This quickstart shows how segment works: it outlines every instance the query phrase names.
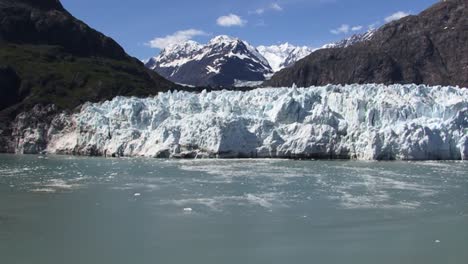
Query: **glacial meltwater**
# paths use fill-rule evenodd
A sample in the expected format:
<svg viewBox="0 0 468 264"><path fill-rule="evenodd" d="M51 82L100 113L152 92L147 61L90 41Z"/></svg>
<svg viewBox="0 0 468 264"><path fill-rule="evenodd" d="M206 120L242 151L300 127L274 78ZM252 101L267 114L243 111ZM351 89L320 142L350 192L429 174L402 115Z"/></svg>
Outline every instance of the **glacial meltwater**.
<svg viewBox="0 0 468 264"><path fill-rule="evenodd" d="M340 161L244 160L168 160L133 158L129 159L113 159L58 156L26 156L0 155L0 263L25 264L91 264L190 263L211 264L276 263L293 264L297 263L422 264L440 263L455 264L468 264L468 162L374 162Z"/></svg>

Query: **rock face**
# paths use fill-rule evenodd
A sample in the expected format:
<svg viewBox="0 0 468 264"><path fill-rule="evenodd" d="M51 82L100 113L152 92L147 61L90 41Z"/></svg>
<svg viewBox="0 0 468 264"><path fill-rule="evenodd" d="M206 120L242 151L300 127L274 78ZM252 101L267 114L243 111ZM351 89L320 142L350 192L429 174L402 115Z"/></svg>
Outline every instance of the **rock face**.
<svg viewBox="0 0 468 264"><path fill-rule="evenodd" d="M446 0L438 3L417 16L410 16L390 23L382 27L375 32L370 40L359 43L343 48L335 48L318 50L289 68L283 70L273 76L271 80L266 82L264 86L273 86L278 87L296 85L306 87L313 85L363 83L381 83L386 84L401 83L411 83L433 85L448 85L468 87L468 2L464 0Z"/></svg>
<svg viewBox="0 0 468 264"><path fill-rule="evenodd" d="M54 104L61 108L72 108L86 101L98 101L111 98L117 95L133 95L146 96L156 94L160 91L166 91L175 86L155 73L146 69L142 63L126 54L124 50L115 41L96 31L74 17L63 8L58 0L0 0L0 82L2 86L0 90L0 117L6 108L11 107L22 109L30 109L37 104Z"/></svg>
<svg viewBox="0 0 468 264"><path fill-rule="evenodd" d="M208 44L202 45L192 41L170 46L162 51L158 56L151 59L146 63L147 67L157 72L166 78L177 83L194 86L232 87L239 83L264 81L266 75L272 74L273 72L266 59L252 46L248 43L239 39L227 36L217 36L211 40Z"/></svg>
<svg viewBox="0 0 468 264"><path fill-rule="evenodd" d="M468 90L455 87L432 87L412 85L357 85L341 86L329 85L324 87L298 88L266 88L246 92L232 91L204 92L197 94L184 92L162 93L155 97L144 99L121 97L103 103L85 104L77 114L61 113L44 122L39 122L51 108L35 109L34 114L20 115L14 125L14 150L18 153L34 153L45 151L49 153L91 155L124 156L171 157L180 158L211 157L233 158L238 157L261 158L334 158L372 160L440 160L451 160L468 159Z"/></svg>

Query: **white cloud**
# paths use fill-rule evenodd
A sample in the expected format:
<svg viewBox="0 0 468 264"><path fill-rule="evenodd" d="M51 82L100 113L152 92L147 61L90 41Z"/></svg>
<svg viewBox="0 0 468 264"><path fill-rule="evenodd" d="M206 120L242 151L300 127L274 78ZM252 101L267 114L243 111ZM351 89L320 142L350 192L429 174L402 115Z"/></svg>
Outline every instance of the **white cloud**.
<svg viewBox="0 0 468 264"><path fill-rule="evenodd" d="M362 30L364 27L360 25L354 26L352 26L348 24L342 24L341 26L335 29L332 29L330 32L333 34L339 35L340 34L348 34L348 33Z"/></svg>
<svg viewBox="0 0 468 264"><path fill-rule="evenodd" d="M351 29L350 25L346 24L344 24L339 27L339 28L331 30L330 32L333 34L337 34L335 35L341 34L345 34L349 33L350 29Z"/></svg>
<svg viewBox="0 0 468 264"><path fill-rule="evenodd" d="M397 12L385 18L385 22L388 23L393 21L398 20L402 18L410 15L411 14L406 12L400 11Z"/></svg>
<svg viewBox="0 0 468 264"><path fill-rule="evenodd" d="M240 26L244 26L247 22L247 21L242 19L240 16L234 14L230 14L226 16L222 16L217 19L217 24L220 26L225 27Z"/></svg>
<svg viewBox="0 0 468 264"><path fill-rule="evenodd" d="M270 8L277 11L283 11L283 9L279 4L275 3L274 3L270 5Z"/></svg>
<svg viewBox="0 0 468 264"><path fill-rule="evenodd" d="M249 12L250 14L254 14L261 15L265 13L267 11L271 10L279 12L284 10L283 9L282 6L281 6L277 3L273 3L266 7L259 8L252 12Z"/></svg>
<svg viewBox="0 0 468 264"><path fill-rule="evenodd" d="M256 9L253 13L255 13L259 15L262 15L265 11L265 9L263 8L258 8L260 9Z"/></svg>
<svg viewBox="0 0 468 264"><path fill-rule="evenodd" d="M195 29L190 29L186 30L178 31L170 35L163 37L156 38L148 42L147 45L153 48L163 49L173 44L175 44L187 41L192 39L193 37L198 36L209 35L203 31Z"/></svg>

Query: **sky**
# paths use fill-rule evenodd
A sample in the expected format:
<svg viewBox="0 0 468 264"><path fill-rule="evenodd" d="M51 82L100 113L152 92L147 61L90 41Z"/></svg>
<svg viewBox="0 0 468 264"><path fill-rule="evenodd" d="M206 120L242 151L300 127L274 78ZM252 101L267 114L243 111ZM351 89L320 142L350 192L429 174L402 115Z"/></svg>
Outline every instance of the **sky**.
<svg viewBox="0 0 468 264"><path fill-rule="evenodd" d="M230 35L247 41L253 45L274 45L288 42L294 45L316 47L345 38L410 14L417 14L438 1L434 0L278 0L140 0L125 1L104 0L62 0L63 6L76 17L115 40L131 55L143 60L156 55L166 46L191 39L204 44L216 35Z"/></svg>

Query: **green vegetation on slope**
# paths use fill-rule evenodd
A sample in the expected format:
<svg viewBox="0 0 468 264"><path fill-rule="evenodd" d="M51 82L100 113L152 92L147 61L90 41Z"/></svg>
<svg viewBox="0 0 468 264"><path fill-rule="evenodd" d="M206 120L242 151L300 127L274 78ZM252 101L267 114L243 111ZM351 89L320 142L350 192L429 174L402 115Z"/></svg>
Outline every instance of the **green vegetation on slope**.
<svg viewBox="0 0 468 264"><path fill-rule="evenodd" d="M0 48L0 66L6 66L14 69L22 82L17 89L17 94L20 99L25 99L24 106L28 108L36 104L45 104L54 103L60 108L72 108L87 101L97 101L121 95L132 96L145 96L170 89L172 85L161 77L142 67L141 63L133 59L125 60L117 60L99 57L77 57L63 51L61 47L54 46L34 45L2 44ZM155 87L159 80L161 86Z"/></svg>

